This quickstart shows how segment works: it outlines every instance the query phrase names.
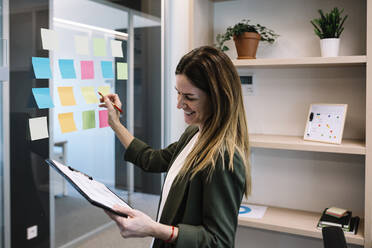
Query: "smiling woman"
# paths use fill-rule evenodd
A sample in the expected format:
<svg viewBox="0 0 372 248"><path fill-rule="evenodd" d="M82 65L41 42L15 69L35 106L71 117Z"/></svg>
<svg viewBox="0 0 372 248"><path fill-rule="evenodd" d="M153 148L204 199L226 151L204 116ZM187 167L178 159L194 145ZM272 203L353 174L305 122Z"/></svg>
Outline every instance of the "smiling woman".
<svg viewBox="0 0 372 248"><path fill-rule="evenodd" d="M203 124L209 116L211 111L210 112L209 98L207 94L202 90L194 86L190 80L186 76L181 74L182 75L176 75L176 87L178 98L177 108L184 110L184 118L185 122L189 125L197 125L201 130Z"/></svg>
<svg viewBox="0 0 372 248"><path fill-rule="evenodd" d="M121 142L126 148L125 159L133 163L146 171L153 172L168 172L164 183L156 222L140 211L117 206L116 211L126 214L131 218L124 218L113 214L107 213L117 224L123 237L143 237L150 236L154 237L153 247L234 247L234 242L237 225L237 218L243 194L249 195L251 182L250 173L248 133L239 77L230 59L222 52L212 47L200 47L183 56L176 69L176 88L178 95L177 109L183 109L185 122L190 125L178 141L161 150L153 149L143 142L132 136L129 132L119 121L119 114L112 106L111 101L121 108L121 102L117 95L113 94L104 97L104 103L100 106L108 108L110 125Z"/></svg>

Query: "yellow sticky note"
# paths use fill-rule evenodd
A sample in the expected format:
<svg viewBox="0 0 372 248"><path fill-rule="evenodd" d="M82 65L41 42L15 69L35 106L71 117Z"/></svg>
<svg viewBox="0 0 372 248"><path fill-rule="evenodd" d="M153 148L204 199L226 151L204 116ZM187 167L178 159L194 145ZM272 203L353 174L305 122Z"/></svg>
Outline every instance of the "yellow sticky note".
<svg viewBox="0 0 372 248"><path fill-rule="evenodd" d="M76 105L76 103L73 91L73 87L59 87L57 88L60 100L62 106L71 106Z"/></svg>
<svg viewBox="0 0 372 248"><path fill-rule="evenodd" d="M102 93L104 96L110 94L110 86L99 86L98 88L98 92Z"/></svg>
<svg viewBox="0 0 372 248"><path fill-rule="evenodd" d="M84 98L87 104L99 103L98 97L95 91L94 87L90 86L85 86L87 87L81 87L81 90Z"/></svg>
<svg viewBox="0 0 372 248"><path fill-rule="evenodd" d="M58 117L62 133L66 133L75 131L77 130L76 127L72 112L68 113L66 113L58 114Z"/></svg>
<svg viewBox="0 0 372 248"><path fill-rule="evenodd" d="M128 70L127 63L119 62L117 64L117 79L120 80L127 80L128 78Z"/></svg>

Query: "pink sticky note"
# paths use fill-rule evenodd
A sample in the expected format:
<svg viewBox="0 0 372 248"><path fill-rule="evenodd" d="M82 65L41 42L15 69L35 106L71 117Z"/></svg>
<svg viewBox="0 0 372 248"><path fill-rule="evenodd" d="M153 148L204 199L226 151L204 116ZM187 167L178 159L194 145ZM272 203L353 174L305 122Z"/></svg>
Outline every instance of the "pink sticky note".
<svg viewBox="0 0 372 248"><path fill-rule="evenodd" d="M93 61L82 61L80 62L81 66L81 79L94 79L94 68Z"/></svg>
<svg viewBox="0 0 372 248"><path fill-rule="evenodd" d="M99 123L100 128L103 128L109 126L108 121L108 111L106 110L102 110L100 111L99 112L99 119L100 125Z"/></svg>

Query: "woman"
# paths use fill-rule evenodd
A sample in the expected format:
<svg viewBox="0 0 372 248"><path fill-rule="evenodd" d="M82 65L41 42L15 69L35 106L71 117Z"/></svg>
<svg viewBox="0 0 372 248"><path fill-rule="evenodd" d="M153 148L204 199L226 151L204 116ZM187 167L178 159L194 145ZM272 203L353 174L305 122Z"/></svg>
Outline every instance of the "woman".
<svg viewBox="0 0 372 248"><path fill-rule="evenodd" d="M176 69L176 90L178 94L177 108L184 110L184 120L189 126L178 141L161 150L154 150L141 141L133 137L119 121L119 114L112 106L110 101L121 107L121 103L117 95L113 94L108 95L103 98L104 104L99 105L107 108L109 112L109 123L121 142L126 147L125 160L129 161L149 172L168 172L163 188L158 212L157 223L140 211L116 206L115 211L127 214L130 218L125 218L106 212L117 224L123 237L140 237L151 236L155 238L153 247L234 247L234 242L237 225L237 218L243 194L249 195L251 186L250 174L248 134L240 82L237 72L230 59L222 52L212 47L205 46L196 49L183 56Z"/></svg>

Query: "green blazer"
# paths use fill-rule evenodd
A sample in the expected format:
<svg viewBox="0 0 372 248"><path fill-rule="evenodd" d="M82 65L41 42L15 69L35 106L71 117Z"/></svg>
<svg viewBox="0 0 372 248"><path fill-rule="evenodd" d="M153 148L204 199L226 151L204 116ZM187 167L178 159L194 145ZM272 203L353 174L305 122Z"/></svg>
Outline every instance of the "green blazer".
<svg viewBox="0 0 372 248"><path fill-rule="evenodd" d="M199 172L192 180L186 178L177 184L173 183L161 214L160 223L177 226L179 229L178 238L175 243L170 244L155 238L153 248L164 248L168 247L187 248L214 247L212 248L229 247L234 247L234 243L237 224L237 219L240 206L245 189L245 167L241 158L236 152L233 159L234 170L223 169L221 158L216 161L216 167L211 178L207 182L207 172ZM177 156L197 132L198 128L194 126L189 126L178 141L161 150L155 150L150 147L138 139L134 139L126 150L125 156L125 160L129 161L146 171L151 172L167 172ZM225 164L227 165L229 159L225 155Z"/></svg>

